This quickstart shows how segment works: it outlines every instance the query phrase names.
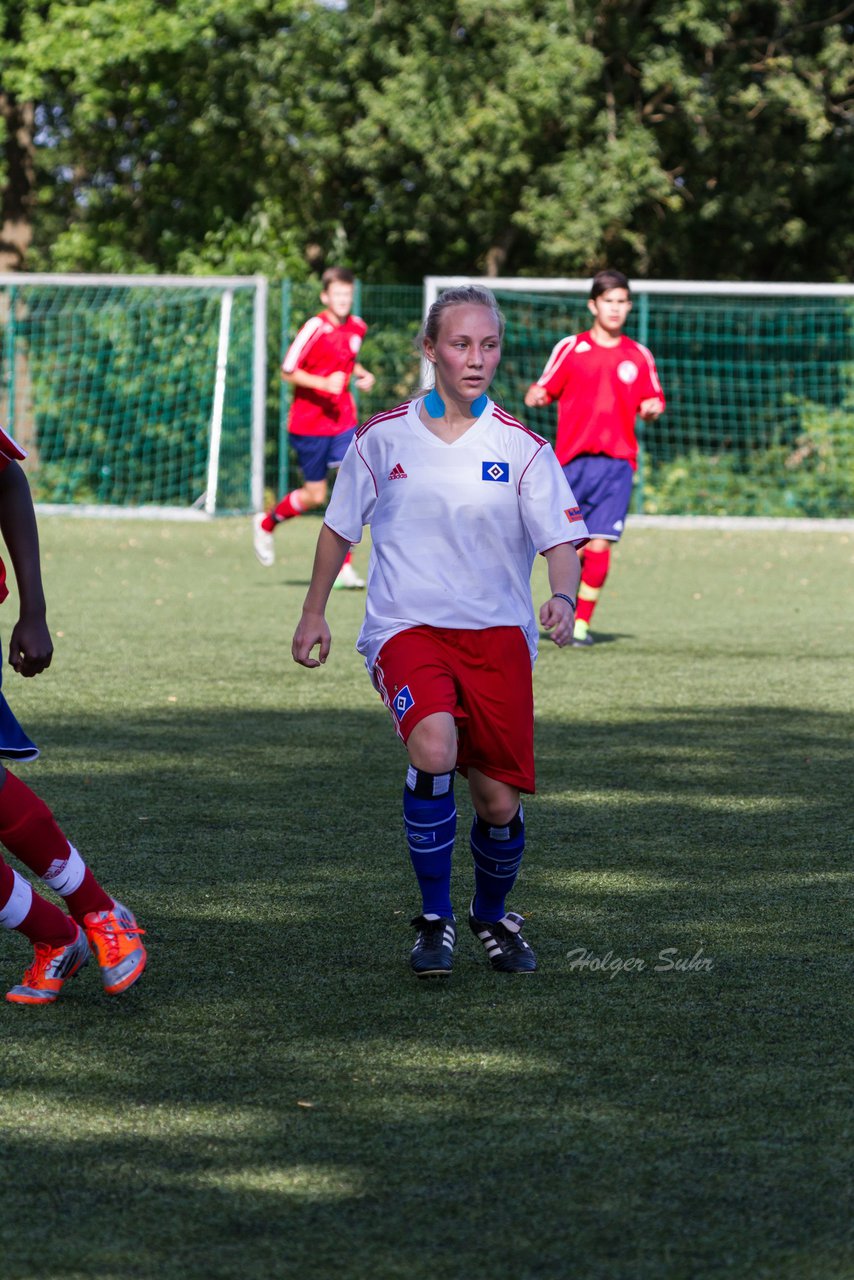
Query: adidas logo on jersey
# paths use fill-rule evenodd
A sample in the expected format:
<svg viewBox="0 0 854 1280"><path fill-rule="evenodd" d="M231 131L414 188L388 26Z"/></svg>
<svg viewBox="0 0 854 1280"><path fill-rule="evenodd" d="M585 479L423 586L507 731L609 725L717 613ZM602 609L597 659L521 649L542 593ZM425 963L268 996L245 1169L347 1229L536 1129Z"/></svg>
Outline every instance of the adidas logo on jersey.
<svg viewBox="0 0 854 1280"><path fill-rule="evenodd" d="M591 344L583 340L575 346L575 353L581 354L589 351L592 349Z"/></svg>
<svg viewBox="0 0 854 1280"><path fill-rule="evenodd" d="M400 463L397 463L388 475L388 481L408 478L407 474Z"/></svg>

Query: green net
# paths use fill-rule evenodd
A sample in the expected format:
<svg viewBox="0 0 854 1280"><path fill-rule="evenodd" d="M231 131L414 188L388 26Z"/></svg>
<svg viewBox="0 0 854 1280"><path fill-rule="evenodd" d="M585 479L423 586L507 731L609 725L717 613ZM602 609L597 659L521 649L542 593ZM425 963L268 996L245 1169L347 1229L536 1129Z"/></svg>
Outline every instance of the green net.
<svg viewBox="0 0 854 1280"><path fill-rule="evenodd" d="M0 290L0 412L12 433L30 453L26 463L35 499L46 502L190 507L202 503L206 490L222 293L220 289L188 286L39 284L23 282ZM223 408L217 510L250 508L253 291L234 289Z"/></svg>
<svg viewBox="0 0 854 1280"><path fill-rule="evenodd" d="M700 515L854 517L854 300L849 296L729 296L638 292L626 332L652 349L668 401L667 413L655 424L638 424L642 450L633 509L649 513ZM553 440L556 410L527 410L522 401L527 386L538 377L554 344L566 334L586 330L590 323L586 293L529 292L497 288L496 292L507 322L502 361L492 392L510 411ZM406 286L363 285L357 302L370 327L362 352L363 363L377 376L377 388L359 405L362 417L401 401L420 384L420 364L413 346L423 311L423 290ZM315 286L301 286L283 312L283 346L318 304Z"/></svg>
<svg viewBox="0 0 854 1280"><path fill-rule="evenodd" d="M644 426L634 509L651 514L854 516L854 300L849 296L732 296L637 291L628 333L652 348L668 400L668 411L658 423ZM36 498L48 502L188 507L202 503L207 477L223 285L41 283L23 276L0 288L0 419L30 452L27 464ZM556 410L525 410L524 389L539 375L555 341L589 326L585 294L497 289L507 320L503 357L493 394L512 412L553 439ZM366 285L357 288L356 308L370 325L360 359L377 377L376 387L358 403L361 418L400 402L420 384L420 363L414 344L424 307L422 286ZM234 288L223 415L217 510L250 509L253 288ZM285 429L289 390L278 378L278 362L300 324L320 307L316 284L278 288L270 292L267 487L282 492L294 478Z"/></svg>
<svg viewBox="0 0 854 1280"><path fill-rule="evenodd" d="M668 402L667 413L655 424L639 424L642 452L634 510L668 514L851 517L854 513L854 300L849 297L729 297L642 293L637 295L626 333L652 349ZM497 290L508 323L497 389L508 409L553 439L555 410L526 411L523 404L524 388L538 376L553 345L564 336L590 327L585 294L529 294Z"/></svg>

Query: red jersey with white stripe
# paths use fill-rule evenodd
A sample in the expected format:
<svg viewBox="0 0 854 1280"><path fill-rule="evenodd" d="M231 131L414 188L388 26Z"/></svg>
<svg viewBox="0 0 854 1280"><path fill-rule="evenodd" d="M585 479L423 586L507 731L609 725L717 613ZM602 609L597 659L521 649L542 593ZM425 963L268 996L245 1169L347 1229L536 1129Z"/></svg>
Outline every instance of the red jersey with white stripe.
<svg viewBox="0 0 854 1280"><path fill-rule="evenodd" d="M6 469L11 461L21 461L27 456L26 452L0 427L0 472ZM9 592L6 582L6 567L0 558L0 604L8 597Z"/></svg>
<svg viewBox="0 0 854 1280"><path fill-rule="evenodd" d="M372 547L368 574L365 619L357 644L371 672L382 645L395 634L415 626L478 630L499 626L519 626L525 634L532 662L536 655L539 630L531 598L530 575L535 555L563 543L582 544L588 540L587 526L549 443L489 400L476 422L452 444L440 439L420 420L421 397L368 420L358 431L342 462L324 522L350 543L360 541L364 525L370 525Z"/></svg>
<svg viewBox="0 0 854 1280"><path fill-rule="evenodd" d="M602 346L588 333L566 337L556 344L537 383L547 390L550 401L558 400L558 422L555 452L562 466L580 454L602 454L627 461L636 469L638 448L635 423L640 404L647 399L658 396L664 406L664 397L651 351L622 334L616 346Z"/></svg>
<svg viewBox="0 0 854 1280"><path fill-rule="evenodd" d="M368 326L359 316L350 315L340 325L326 310L310 318L301 328L288 349L281 367L283 373L293 373L297 368L322 378L343 371L347 378L344 389L338 396L295 385L289 418L289 430L295 434L318 436L338 435L357 426L357 413L354 399L349 389L349 382Z"/></svg>

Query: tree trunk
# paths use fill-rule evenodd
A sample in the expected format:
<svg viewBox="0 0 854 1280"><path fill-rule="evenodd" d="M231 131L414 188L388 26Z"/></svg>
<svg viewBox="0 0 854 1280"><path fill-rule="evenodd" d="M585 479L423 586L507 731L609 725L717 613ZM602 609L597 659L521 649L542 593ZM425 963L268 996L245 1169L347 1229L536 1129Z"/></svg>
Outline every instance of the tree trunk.
<svg viewBox="0 0 854 1280"><path fill-rule="evenodd" d="M7 183L0 197L0 272L16 271L24 268L26 255L32 239L32 209L34 185L34 142L33 138L34 106L33 102L19 103L13 96L0 91L0 115L6 126L5 154Z"/></svg>

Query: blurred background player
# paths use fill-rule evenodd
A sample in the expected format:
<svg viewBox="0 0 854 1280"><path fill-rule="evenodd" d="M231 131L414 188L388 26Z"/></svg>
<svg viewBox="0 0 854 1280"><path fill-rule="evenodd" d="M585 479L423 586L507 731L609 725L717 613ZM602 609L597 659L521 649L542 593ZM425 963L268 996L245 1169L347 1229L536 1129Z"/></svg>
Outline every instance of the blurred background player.
<svg viewBox="0 0 854 1280"><path fill-rule="evenodd" d="M328 495L328 473L339 466L353 437L357 423L356 405L349 386L352 375L358 390L368 392L374 387L375 377L356 360L368 325L360 318L351 314L354 296L354 274L347 269L332 266L323 273L320 299L324 309L303 325L288 350L281 367L282 376L294 389L288 424L290 441L296 453L304 483L281 499L269 514L257 513L254 523L254 550L260 563L269 568L275 561L273 534L279 524L325 504ZM339 588L364 588L365 582L357 575L349 552L334 585Z"/></svg>
<svg viewBox="0 0 854 1280"><path fill-rule="evenodd" d="M411 922L418 933L409 964L419 978L450 974L457 930L450 894L456 819L454 772L466 776L474 810L470 836L475 888L467 921L495 971L526 974L537 968L533 950L522 934L523 916L505 909L524 855L525 829L520 795L535 790L532 669L540 635L531 595L530 572L537 551L545 557L551 595L539 609L539 623L559 646L571 642L579 565L574 545L587 537L581 515L548 442L498 407L486 394L500 360L503 320L493 294L477 286L446 289L431 307L422 330L422 352L435 371L434 389L365 422L345 459L320 531L312 579L292 645L294 660L311 669L326 661L331 641L324 608L343 556L369 523L372 543L365 616L357 646L409 755L402 807L410 857L421 892L422 913Z"/></svg>
<svg viewBox="0 0 854 1280"><path fill-rule="evenodd" d="M555 452L580 507L591 538L580 554L583 566L572 646L585 647L594 644L588 627L610 567L610 543L619 541L629 508L638 453L635 419L654 420L665 410L665 400L650 350L624 335L623 330L632 305L627 277L618 271L605 270L594 277L587 306L595 320L589 332L564 337L555 346L538 381L530 386L524 398L527 407L542 407L558 400L558 420Z"/></svg>
<svg viewBox="0 0 854 1280"><path fill-rule="evenodd" d="M95 954L106 993L117 996L138 981L148 960L133 914L107 894L59 827L47 805L19 779L0 765L0 842L65 901L67 913L35 891L30 883L0 857L0 925L23 934L34 946L34 959L20 983L7 992L6 999L12 1003L42 1005L54 1002L63 985ZM26 454L0 429L0 529L9 551L19 593L20 613L10 639L9 664L25 678L37 675L49 666L53 655L41 578L38 534L28 482L18 463ZM32 760L39 754L0 693L0 756L14 760ZM5 569L0 561L0 603L6 598Z"/></svg>

